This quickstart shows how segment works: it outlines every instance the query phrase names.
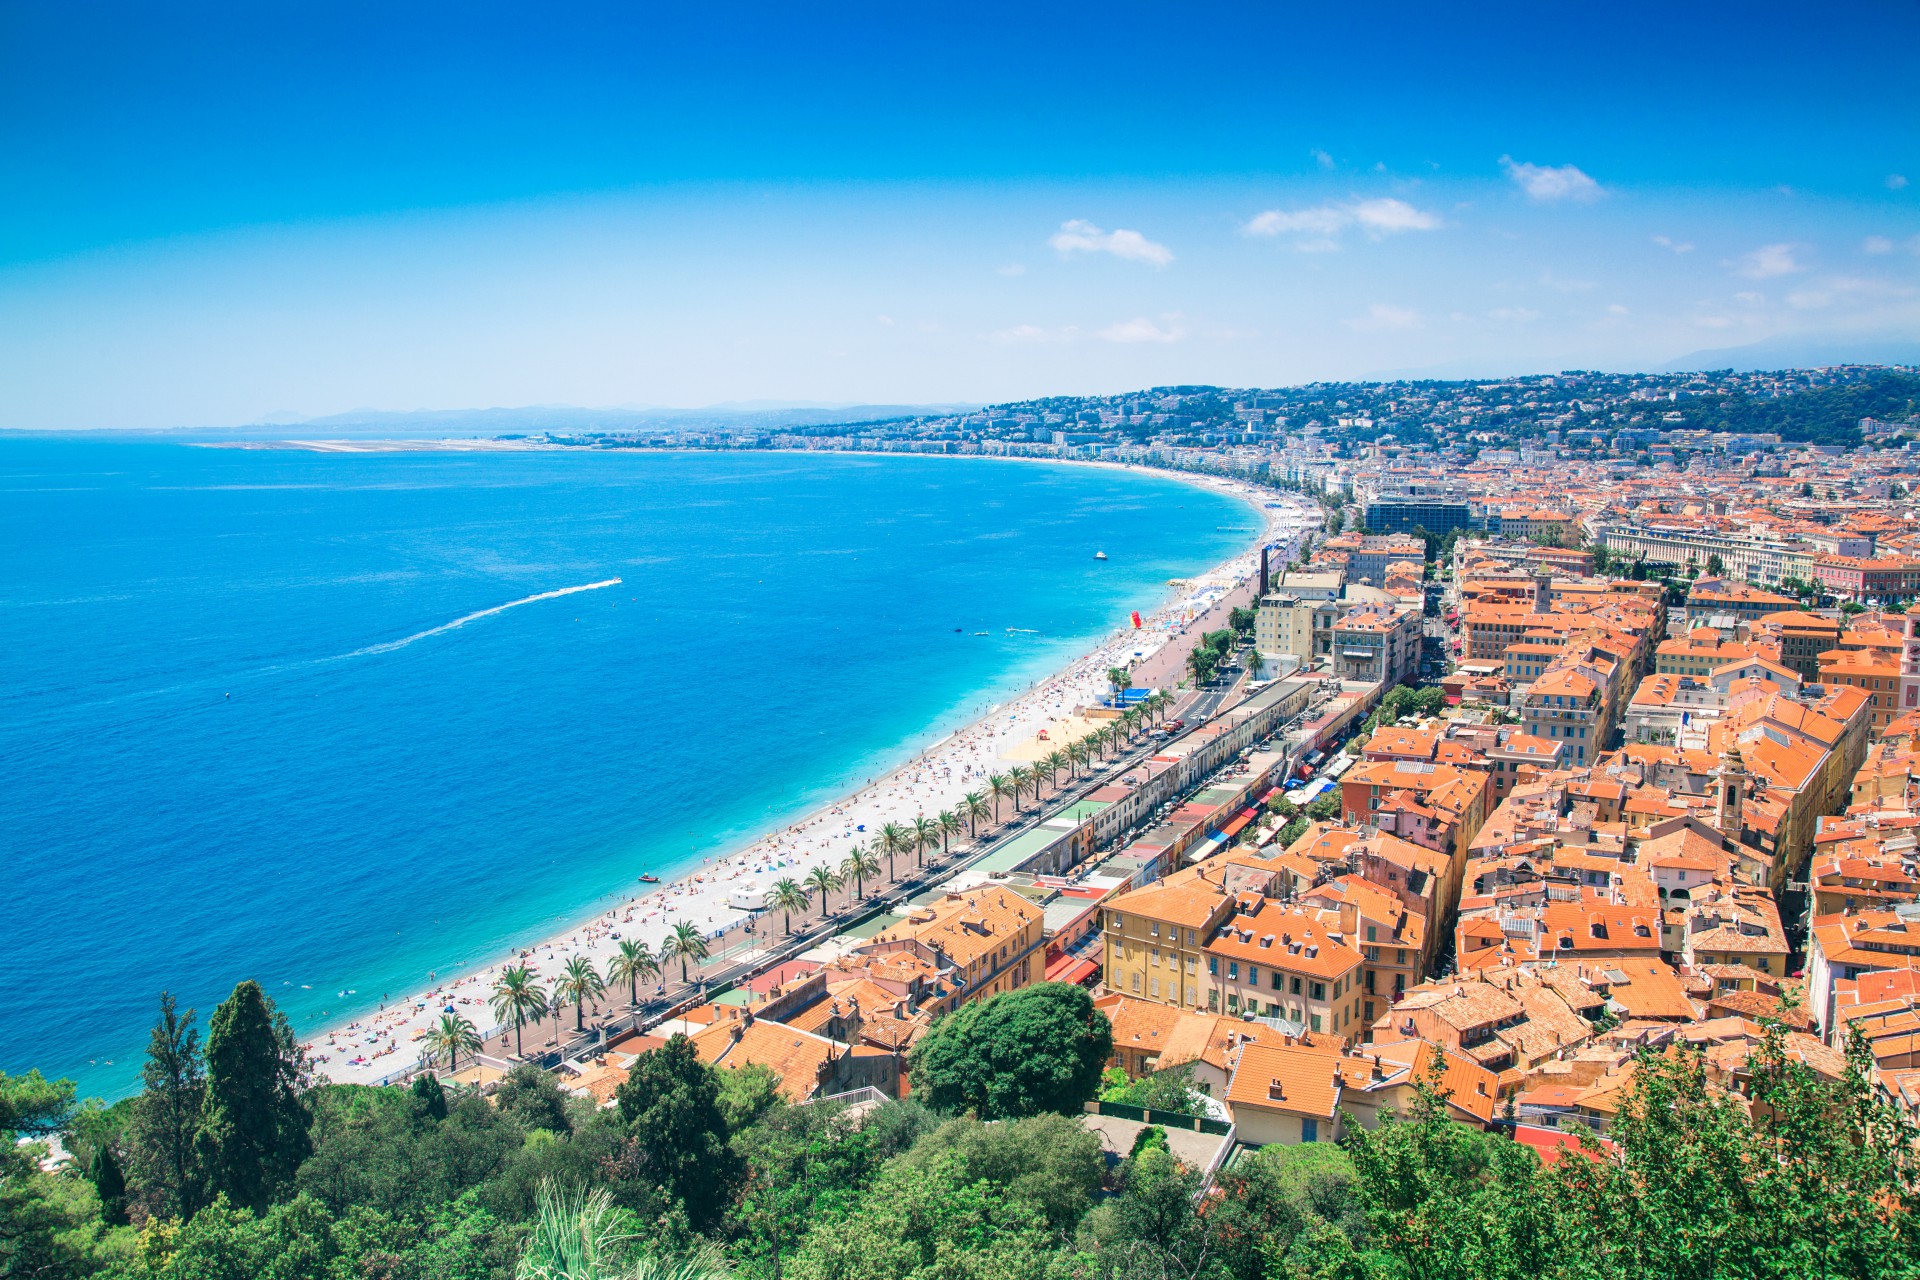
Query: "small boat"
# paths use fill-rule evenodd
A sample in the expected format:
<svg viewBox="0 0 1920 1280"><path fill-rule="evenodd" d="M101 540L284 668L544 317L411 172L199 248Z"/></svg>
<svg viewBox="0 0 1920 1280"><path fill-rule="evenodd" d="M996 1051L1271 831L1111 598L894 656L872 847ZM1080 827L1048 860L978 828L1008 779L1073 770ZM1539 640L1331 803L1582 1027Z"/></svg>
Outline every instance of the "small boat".
<svg viewBox="0 0 1920 1280"><path fill-rule="evenodd" d="M641 882L650 884L659 882L659 878L651 873L647 873L637 877Z"/></svg>
<svg viewBox="0 0 1920 1280"><path fill-rule="evenodd" d="M973 635L978 636L986 636L990 633L983 631L975 632L974 631Z"/></svg>
<svg viewBox="0 0 1920 1280"><path fill-rule="evenodd" d="M1103 551L1097 551L1094 556L1095 559L1099 561L1106 561L1108 558L1107 554Z"/></svg>

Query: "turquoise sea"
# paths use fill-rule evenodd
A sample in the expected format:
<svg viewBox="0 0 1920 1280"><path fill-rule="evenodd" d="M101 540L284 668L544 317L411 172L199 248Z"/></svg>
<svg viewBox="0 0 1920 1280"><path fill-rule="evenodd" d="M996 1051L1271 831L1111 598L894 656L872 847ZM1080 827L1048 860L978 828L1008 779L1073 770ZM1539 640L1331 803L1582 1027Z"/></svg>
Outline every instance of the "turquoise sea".
<svg viewBox="0 0 1920 1280"><path fill-rule="evenodd" d="M0 846L6 869L0 947L0 1070L40 1067L109 1097L132 1089L161 988L207 1014L237 979L257 977L303 1031L554 929L649 871L666 878L885 769L1166 598L1167 584L1249 546L1259 517L1240 502L1147 473L969 459L692 453L320 454L67 439L9 439L0 442Z"/></svg>

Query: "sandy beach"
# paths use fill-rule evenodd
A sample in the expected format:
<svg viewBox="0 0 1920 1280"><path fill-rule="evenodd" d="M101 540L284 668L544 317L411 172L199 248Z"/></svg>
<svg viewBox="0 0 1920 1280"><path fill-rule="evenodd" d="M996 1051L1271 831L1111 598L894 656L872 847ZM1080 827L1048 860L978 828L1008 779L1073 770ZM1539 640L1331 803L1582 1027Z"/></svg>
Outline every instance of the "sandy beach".
<svg viewBox="0 0 1920 1280"><path fill-rule="evenodd" d="M1176 477L1248 500L1264 521L1260 537L1248 551L1180 585L1171 601L1144 617L1142 628L1115 632L1061 670L919 753L886 776L740 848L717 849L691 874L636 895L483 967L429 977L429 985L405 999L318 1032L304 1042L318 1075L337 1082L368 1083L411 1068L419 1056L421 1038L449 1006L486 1034L497 1026L486 999L499 971L509 963L527 963L548 990L568 959L585 954L603 974L621 939L640 938L655 952L674 923L690 920L711 938L744 921L749 913L729 900L746 890L764 890L783 877L801 878L817 865L837 866L856 844L869 844L883 825L955 808L965 792L986 790L986 779L1068 740L1081 728L1071 717L1106 693L1109 668L1135 665L1153 657L1258 570L1257 547L1274 524L1269 492L1217 477ZM609 1011L626 1006L624 988L603 1000ZM1047 743L1036 743L1041 731L1050 731Z"/></svg>

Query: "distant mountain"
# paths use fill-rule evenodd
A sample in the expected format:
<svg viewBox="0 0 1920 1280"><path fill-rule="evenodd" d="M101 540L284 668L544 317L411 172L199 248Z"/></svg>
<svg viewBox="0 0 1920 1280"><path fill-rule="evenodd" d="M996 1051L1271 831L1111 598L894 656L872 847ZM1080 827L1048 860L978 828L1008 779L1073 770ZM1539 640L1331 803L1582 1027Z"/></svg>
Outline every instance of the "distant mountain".
<svg viewBox="0 0 1920 1280"><path fill-rule="evenodd" d="M973 405L828 405L786 402L753 402L692 408L589 408L562 406L406 411L357 410L295 421L270 423L277 435L384 436L403 438L447 436L591 432L750 430L776 430L968 411Z"/></svg>
<svg viewBox="0 0 1920 1280"><path fill-rule="evenodd" d="M1831 335L1783 335L1742 346L1696 351L1660 366L1655 372L1668 373L1723 369L1745 372L1818 367L1847 364L1920 365L1920 341L1877 333L1854 338Z"/></svg>

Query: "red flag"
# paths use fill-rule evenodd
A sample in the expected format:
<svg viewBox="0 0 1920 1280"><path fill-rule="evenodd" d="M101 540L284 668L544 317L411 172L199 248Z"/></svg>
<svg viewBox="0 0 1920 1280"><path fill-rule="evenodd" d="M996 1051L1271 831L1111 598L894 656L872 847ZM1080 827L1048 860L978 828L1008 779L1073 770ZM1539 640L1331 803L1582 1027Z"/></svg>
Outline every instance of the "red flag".
<svg viewBox="0 0 1920 1280"><path fill-rule="evenodd" d="M1141 616L1138 611L1133 611L1130 616L1133 628L1140 629L1143 625Z"/></svg>

